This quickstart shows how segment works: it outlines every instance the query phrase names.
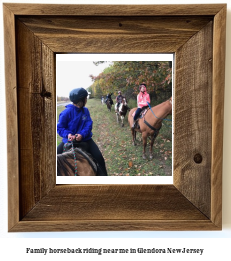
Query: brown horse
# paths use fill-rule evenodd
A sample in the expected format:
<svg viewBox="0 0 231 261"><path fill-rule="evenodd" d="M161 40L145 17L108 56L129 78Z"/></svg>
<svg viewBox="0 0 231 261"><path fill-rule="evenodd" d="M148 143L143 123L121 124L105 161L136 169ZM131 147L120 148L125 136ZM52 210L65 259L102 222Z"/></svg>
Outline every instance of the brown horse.
<svg viewBox="0 0 231 261"><path fill-rule="evenodd" d="M145 150L146 150L147 142L147 137L151 135L150 154L150 159L154 158L153 157L152 150L153 150L153 146L155 139L159 133L159 131L162 125L162 121L163 121L165 117L172 113L172 96L171 98L164 102L156 106L152 107L152 110L148 110L144 117L138 120L138 128L136 125L134 129L132 128L133 124L133 114L136 110L138 108L133 108L129 113L128 117L128 121L130 125L133 139L133 145L136 145L135 141L136 137L136 132L140 132L142 134L143 144L143 158L146 159Z"/></svg>
<svg viewBox="0 0 231 261"><path fill-rule="evenodd" d="M96 165L87 153L86 153L82 150L78 148L75 148L73 154L73 149L71 149L67 151L57 155L57 176L96 176L97 169Z"/></svg>
<svg viewBox="0 0 231 261"><path fill-rule="evenodd" d="M108 99L106 103L108 111L111 111L111 107L112 105L110 100Z"/></svg>
<svg viewBox="0 0 231 261"><path fill-rule="evenodd" d="M121 100L123 101L121 102L119 107L117 111L117 102L115 105L115 110L117 121L118 124L119 122L119 115L121 119L121 125L123 128L124 124L124 119L127 113L128 109L127 101L125 97Z"/></svg>

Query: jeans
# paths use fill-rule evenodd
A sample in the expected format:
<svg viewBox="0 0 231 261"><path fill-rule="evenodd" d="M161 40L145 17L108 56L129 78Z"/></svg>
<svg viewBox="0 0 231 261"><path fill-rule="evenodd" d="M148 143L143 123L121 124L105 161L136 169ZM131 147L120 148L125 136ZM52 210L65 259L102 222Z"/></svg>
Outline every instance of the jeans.
<svg viewBox="0 0 231 261"><path fill-rule="evenodd" d="M137 108L137 109L134 116L134 121L136 121L140 114L142 110L142 108Z"/></svg>

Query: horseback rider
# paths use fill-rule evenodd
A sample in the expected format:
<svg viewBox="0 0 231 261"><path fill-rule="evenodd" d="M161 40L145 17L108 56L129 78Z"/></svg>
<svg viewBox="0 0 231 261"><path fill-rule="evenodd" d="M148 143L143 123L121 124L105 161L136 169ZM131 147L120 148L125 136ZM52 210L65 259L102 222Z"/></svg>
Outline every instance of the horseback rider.
<svg viewBox="0 0 231 261"><path fill-rule="evenodd" d="M93 122L90 116L89 110L85 107L87 100L88 92L83 88L76 88L71 91L69 95L70 101L71 99L72 104L68 104L65 109L61 112L59 116L59 120L57 124L57 131L59 135L63 138L61 143L57 146L57 154L62 154L64 149L64 145L69 141L81 146L83 144L87 152L91 154L94 159L96 159L101 168L97 170L97 176L107 176L107 172L104 159L98 147L92 138L92 130Z"/></svg>
<svg viewBox="0 0 231 261"><path fill-rule="evenodd" d="M105 105L109 99L111 106L113 103L113 101L111 97L112 95L112 93L108 93L106 96Z"/></svg>
<svg viewBox="0 0 231 261"><path fill-rule="evenodd" d="M119 109L119 107L122 102L122 101L124 97L124 95L123 97L121 91L118 91L118 96L116 97L117 107L117 112Z"/></svg>
<svg viewBox="0 0 231 261"><path fill-rule="evenodd" d="M150 104L150 97L146 90L146 84L142 83L139 87L140 92L139 93L137 96L137 107L138 107L135 113L133 120L133 124L132 128L134 129L136 124L136 122L141 112L148 107L148 101Z"/></svg>

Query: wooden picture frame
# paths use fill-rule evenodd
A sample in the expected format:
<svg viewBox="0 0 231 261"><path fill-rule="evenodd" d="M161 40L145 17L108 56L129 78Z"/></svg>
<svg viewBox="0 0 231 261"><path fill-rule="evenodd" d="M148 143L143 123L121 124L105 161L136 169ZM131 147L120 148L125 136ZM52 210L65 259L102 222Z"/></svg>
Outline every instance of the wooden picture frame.
<svg viewBox="0 0 231 261"><path fill-rule="evenodd" d="M225 54L226 4L190 5L65 5L37 4L11 4L3 3L5 54L8 157L8 230L12 232L33 231L46 231L167 230L222 230L222 161ZM175 53L174 152L174 185L55 185L56 167L56 125L55 57L55 53Z"/></svg>

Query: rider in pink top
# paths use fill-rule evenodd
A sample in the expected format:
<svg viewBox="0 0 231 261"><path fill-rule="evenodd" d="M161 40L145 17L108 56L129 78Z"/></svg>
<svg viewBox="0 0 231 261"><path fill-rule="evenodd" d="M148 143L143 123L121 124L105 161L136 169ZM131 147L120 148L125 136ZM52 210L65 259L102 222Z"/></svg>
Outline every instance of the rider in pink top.
<svg viewBox="0 0 231 261"><path fill-rule="evenodd" d="M137 100L138 108L143 108L144 106L148 106L147 102L151 103L150 102L150 97L146 90L146 86L145 84L141 84L140 87L140 92L137 96Z"/></svg>
<svg viewBox="0 0 231 261"><path fill-rule="evenodd" d="M140 91L138 95L137 96L137 103L138 107L134 116L133 123L132 129L133 127L134 129L136 121L140 114L142 110L144 110L147 106L148 108L148 104L147 102L151 103L150 102L150 97L146 90L146 84L141 83L139 87Z"/></svg>

